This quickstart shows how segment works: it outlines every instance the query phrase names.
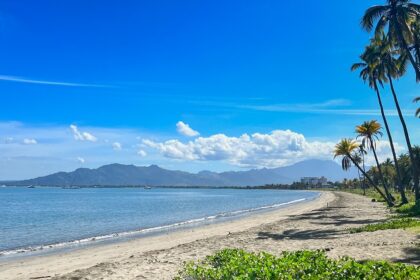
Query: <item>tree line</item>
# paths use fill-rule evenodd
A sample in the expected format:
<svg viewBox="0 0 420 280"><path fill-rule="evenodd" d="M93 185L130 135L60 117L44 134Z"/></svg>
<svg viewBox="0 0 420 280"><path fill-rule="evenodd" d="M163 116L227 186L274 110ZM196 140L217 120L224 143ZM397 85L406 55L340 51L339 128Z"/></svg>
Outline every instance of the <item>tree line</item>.
<svg viewBox="0 0 420 280"><path fill-rule="evenodd" d="M368 120L355 127L356 139L347 138L343 139L335 146L334 157L342 157L342 168L346 170L354 165L358 170L365 186L373 187L391 207L395 204L395 199L392 195L390 189L395 188L400 194L402 204L408 203L406 191L413 191L415 196L416 204L420 204L419 173L420 167L419 156L419 148L413 145L410 136L399 102L397 91L395 84L397 80L405 75L410 68L414 69L416 83L420 82L420 5L413 3L409 0L387 0L384 5L376 5L367 9L361 20L361 27L368 32L372 33L372 37L360 57L360 61L351 66L351 71L359 71L359 76L373 91L376 95L382 119L383 127L377 120ZM404 135L405 143L407 147L408 154L397 156L390 126L387 119L382 100L383 89L388 89L391 93ZM382 129L384 126L393 157L382 163L379 162L376 147L377 142L383 135ZM368 153L372 154L375 160L375 165L366 171L365 158ZM416 112L416 117L420 117L420 107ZM413 102L420 102L420 97L416 97Z"/></svg>

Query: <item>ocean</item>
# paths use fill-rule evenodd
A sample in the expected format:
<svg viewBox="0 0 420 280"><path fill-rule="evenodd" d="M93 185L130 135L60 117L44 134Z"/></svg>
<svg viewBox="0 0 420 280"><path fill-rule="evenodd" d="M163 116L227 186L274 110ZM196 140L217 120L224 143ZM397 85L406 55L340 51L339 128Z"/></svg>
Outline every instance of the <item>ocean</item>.
<svg viewBox="0 0 420 280"><path fill-rule="evenodd" d="M194 188L154 188L150 189L136 188L96 188L66 189L50 187L27 188L17 187L2 187L0 191L0 258L14 254L61 248L124 238L130 238L150 234L156 234L190 226L194 226L226 220L261 211L266 211L294 203L298 203L316 198L319 194L315 192L279 190L212 189Z"/></svg>

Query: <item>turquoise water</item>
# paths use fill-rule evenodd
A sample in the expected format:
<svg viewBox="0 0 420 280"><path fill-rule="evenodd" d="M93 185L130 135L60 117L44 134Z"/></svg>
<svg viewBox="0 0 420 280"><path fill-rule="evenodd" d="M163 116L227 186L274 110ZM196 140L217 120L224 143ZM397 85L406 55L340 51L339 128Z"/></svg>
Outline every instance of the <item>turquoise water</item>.
<svg viewBox="0 0 420 280"><path fill-rule="evenodd" d="M154 188L150 190L139 188L95 188L73 189L49 188L28 188L6 187L0 189L0 254L7 255L18 252L31 251L46 248L86 242L92 242L139 233L156 232L184 226L189 226L211 221L229 218L278 207L290 203L295 203L315 198L319 195L314 192L267 190L202 189L182 189Z"/></svg>

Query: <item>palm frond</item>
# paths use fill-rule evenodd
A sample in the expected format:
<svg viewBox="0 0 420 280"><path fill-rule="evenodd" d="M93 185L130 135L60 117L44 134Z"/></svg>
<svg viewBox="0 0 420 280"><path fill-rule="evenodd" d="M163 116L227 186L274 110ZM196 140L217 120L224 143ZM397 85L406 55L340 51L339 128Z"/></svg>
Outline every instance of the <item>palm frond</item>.
<svg viewBox="0 0 420 280"><path fill-rule="evenodd" d="M365 30L369 32L371 31L373 27L373 23L379 18L387 15L388 7L389 6L385 6L377 5L378 6L373 6L367 9L361 21L361 25Z"/></svg>
<svg viewBox="0 0 420 280"><path fill-rule="evenodd" d="M376 148L375 147L375 141L380 139L378 138L383 136L381 130L382 128L380 123L375 120L370 120L372 121L366 121L356 127L355 131L357 135L357 138L362 138L362 145L368 149Z"/></svg>
<svg viewBox="0 0 420 280"><path fill-rule="evenodd" d="M355 71L361 68L366 67L366 63L354 63L351 67L351 71Z"/></svg>
<svg viewBox="0 0 420 280"><path fill-rule="evenodd" d="M387 16L384 16L380 17L375 28L375 36L380 36L384 31L384 30L388 23L388 18Z"/></svg>

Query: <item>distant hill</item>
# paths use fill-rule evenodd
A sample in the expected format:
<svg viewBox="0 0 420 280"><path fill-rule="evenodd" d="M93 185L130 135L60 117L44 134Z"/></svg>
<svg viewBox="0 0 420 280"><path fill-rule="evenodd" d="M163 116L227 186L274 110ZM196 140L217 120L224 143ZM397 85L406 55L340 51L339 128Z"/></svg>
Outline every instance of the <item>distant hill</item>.
<svg viewBox="0 0 420 280"><path fill-rule="evenodd" d="M331 181L341 180L345 178L356 178L357 172L353 169L348 172L344 172L336 162L327 160L307 160L289 166L270 169L265 168L245 171L234 171L217 173L209 171L202 171L198 173L192 173L180 171L167 170L155 165L147 166L140 166L116 164L105 165L96 169L80 168L72 172L60 172L50 175L27 180L12 182L7 183L10 185L25 186L29 185L50 186L91 186L95 185L104 186L118 186L137 185L160 186L255 186L269 184L288 184L295 181L299 181L301 177L310 176L325 176Z"/></svg>

